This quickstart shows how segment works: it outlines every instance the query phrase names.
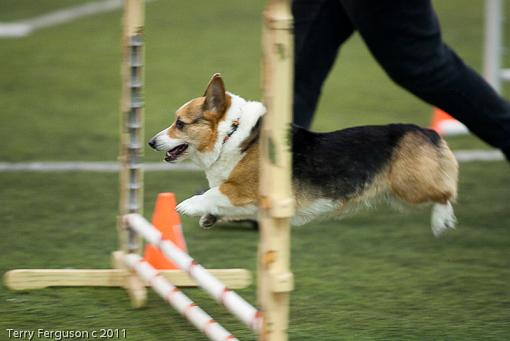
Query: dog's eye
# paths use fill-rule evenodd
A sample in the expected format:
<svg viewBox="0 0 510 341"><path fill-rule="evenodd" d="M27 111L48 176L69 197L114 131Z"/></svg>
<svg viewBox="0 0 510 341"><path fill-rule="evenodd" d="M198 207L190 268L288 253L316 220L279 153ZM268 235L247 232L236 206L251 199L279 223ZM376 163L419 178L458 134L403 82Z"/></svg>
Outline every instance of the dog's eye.
<svg viewBox="0 0 510 341"><path fill-rule="evenodd" d="M182 130L184 128L185 124L184 122L178 119L177 119L175 123L175 125L177 129Z"/></svg>

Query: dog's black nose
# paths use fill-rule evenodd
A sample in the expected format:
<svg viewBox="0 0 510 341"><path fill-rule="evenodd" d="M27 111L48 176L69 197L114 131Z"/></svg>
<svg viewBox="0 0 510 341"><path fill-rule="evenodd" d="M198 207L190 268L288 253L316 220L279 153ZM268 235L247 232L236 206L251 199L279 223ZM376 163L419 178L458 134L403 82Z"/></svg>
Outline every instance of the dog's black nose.
<svg viewBox="0 0 510 341"><path fill-rule="evenodd" d="M156 139L151 139L148 143L148 144L151 148L156 149L155 146L156 148Z"/></svg>

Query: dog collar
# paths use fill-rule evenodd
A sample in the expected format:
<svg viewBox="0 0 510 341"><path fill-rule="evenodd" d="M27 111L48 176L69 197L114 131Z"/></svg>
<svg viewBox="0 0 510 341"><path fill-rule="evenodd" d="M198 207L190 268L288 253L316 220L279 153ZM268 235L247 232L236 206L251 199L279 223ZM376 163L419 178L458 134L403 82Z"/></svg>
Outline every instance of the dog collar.
<svg viewBox="0 0 510 341"><path fill-rule="evenodd" d="M231 125L231 129L224 138L223 140L223 144L227 142L230 138L237 130L240 123L239 118L234 120L233 120Z"/></svg>

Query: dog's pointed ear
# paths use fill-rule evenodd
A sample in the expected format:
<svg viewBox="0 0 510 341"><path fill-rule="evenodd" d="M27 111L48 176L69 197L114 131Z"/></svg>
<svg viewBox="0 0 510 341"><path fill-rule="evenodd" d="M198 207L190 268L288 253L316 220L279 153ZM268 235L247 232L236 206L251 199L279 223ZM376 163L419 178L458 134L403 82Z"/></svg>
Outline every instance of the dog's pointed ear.
<svg viewBox="0 0 510 341"><path fill-rule="evenodd" d="M205 100L203 106L203 110L222 114L226 110L226 106L227 102L225 88L224 83L222 79L221 74L215 73L212 77L206 89L204 94Z"/></svg>

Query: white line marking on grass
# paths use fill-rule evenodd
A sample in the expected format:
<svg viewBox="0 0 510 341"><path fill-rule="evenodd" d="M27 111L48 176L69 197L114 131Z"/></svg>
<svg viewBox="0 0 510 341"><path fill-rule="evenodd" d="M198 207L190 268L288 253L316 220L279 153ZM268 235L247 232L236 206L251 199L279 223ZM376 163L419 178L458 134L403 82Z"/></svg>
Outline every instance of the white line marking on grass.
<svg viewBox="0 0 510 341"><path fill-rule="evenodd" d="M120 165L115 162L78 162L71 161L67 162L22 162L16 163L0 162L0 172L13 172L22 171L43 172L66 171L79 171L102 172L118 172L120 169ZM144 171L199 171L198 167L188 162L184 163L170 164L161 162L144 163L143 166Z"/></svg>
<svg viewBox="0 0 510 341"><path fill-rule="evenodd" d="M78 18L115 10L122 6L122 0L102 0L66 8L45 14L29 19L12 22L0 22L0 37L9 38L18 38L27 36L38 29L53 26L72 21Z"/></svg>
<svg viewBox="0 0 510 341"><path fill-rule="evenodd" d="M67 171L113 172L118 172L121 166L115 162L90 162L68 161L66 162L0 162L0 172L14 172L21 171L44 172ZM503 154L497 150L460 150L453 153L459 162L488 161L497 161L504 160ZM148 172L153 171L201 171L198 167L193 164L188 162L171 164L160 162L143 163L143 169Z"/></svg>
<svg viewBox="0 0 510 341"><path fill-rule="evenodd" d="M459 162L483 161L493 161L506 160L502 152L498 150L459 150L454 152L455 156Z"/></svg>

